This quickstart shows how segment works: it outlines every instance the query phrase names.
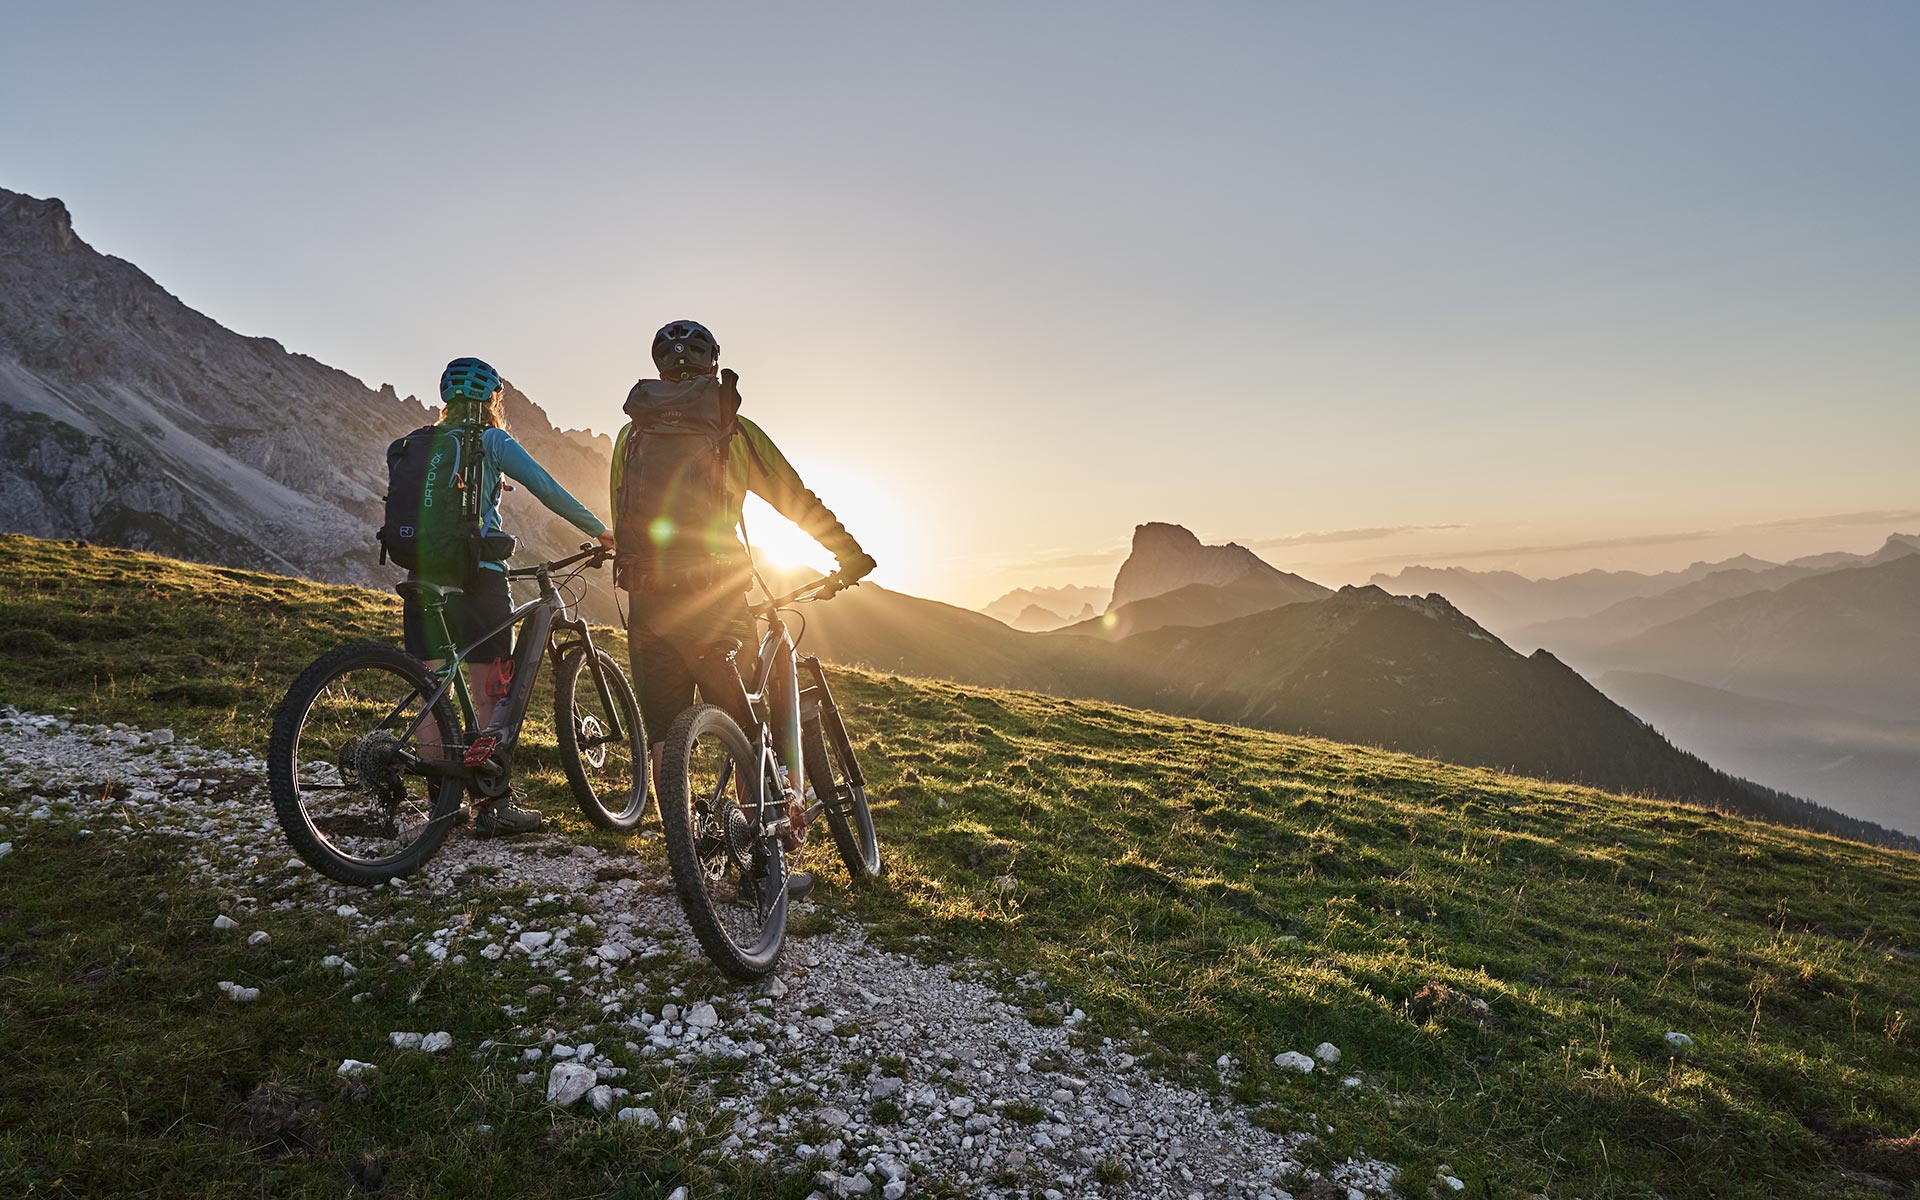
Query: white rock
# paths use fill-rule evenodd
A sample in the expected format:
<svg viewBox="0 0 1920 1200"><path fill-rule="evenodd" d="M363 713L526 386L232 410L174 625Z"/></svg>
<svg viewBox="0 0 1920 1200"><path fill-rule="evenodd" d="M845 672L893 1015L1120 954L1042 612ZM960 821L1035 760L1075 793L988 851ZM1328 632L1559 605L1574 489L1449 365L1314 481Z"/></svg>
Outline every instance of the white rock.
<svg viewBox="0 0 1920 1200"><path fill-rule="evenodd" d="M900 1092L904 1085L904 1081L899 1078L890 1076L884 1076L873 1081L869 1087L869 1099L877 1101L891 1097Z"/></svg>
<svg viewBox="0 0 1920 1200"><path fill-rule="evenodd" d="M971 1115L975 1109L975 1103L970 1097L955 1097L946 1104L946 1111L955 1118L965 1118Z"/></svg>
<svg viewBox="0 0 1920 1200"><path fill-rule="evenodd" d="M906 1195L908 1184L903 1180L893 1180L885 1185L882 1190L883 1200L901 1200Z"/></svg>
<svg viewBox="0 0 1920 1200"><path fill-rule="evenodd" d="M1308 1055L1292 1050L1276 1055L1273 1061L1276 1066L1305 1073L1311 1073L1315 1068L1315 1060Z"/></svg>
<svg viewBox="0 0 1920 1200"><path fill-rule="evenodd" d="M1341 1052L1338 1047L1329 1042L1323 1042L1314 1050L1314 1056L1321 1062L1331 1065L1339 1063L1341 1059Z"/></svg>
<svg viewBox="0 0 1920 1200"><path fill-rule="evenodd" d="M153 745L166 745L171 744L177 739L173 730L166 728L152 730L147 736L146 740Z"/></svg>
<svg viewBox="0 0 1920 1200"><path fill-rule="evenodd" d="M1672 1049L1676 1051L1684 1051L1691 1048L1693 1044L1693 1039L1685 1033L1674 1031L1667 1031L1664 1036L1665 1043Z"/></svg>
<svg viewBox="0 0 1920 1200"><path fill-rule="evenodd" d="M845 1127L850 1122L850 1116L842 1109L835 1107L828 1107L820 1110L816 1115L818 1120L823 1124L833 1128Z"/></svg>
<svg viewBox="0 0 1920 1200"><path fill-rule="evenodd" d="M445 1031L437 1031L426 1035L421 1042L420 1048L426 1053L437 1053L442 1052L450 1048L453 1040L450 1033Z"/></svg>
<svg viewBox="0 0 1920 1200"><path fill-rule="evenodd" d="M256 1001L260 995L260 989L256 987L246 987L235 984L229 984L225 989L230 999L236 1003L250 1003Z"/></svg>
<svg viewBox="0 0 1920 1200"><path fill-rule="evenodd" d="M390 1044L396 1049L407 1050L420 1049L423 1042L423 1035L418 1032L390 1032L389 1036Z"/></svg>
<svg viewBox="0 0 1920 1200"><path fill-rule="evenodd" d="M375 1064L349 1058L342 1061L335 1072L339 1075L349 1077L357 1077L379 1070Z"/></svg>
<svg viewBox="0 0 1920 1200"><path fill-rule="evenodd" d="M359 915L359 911L356 907L346 904L340 904L335 910L337 915L343 918L350 918Z"/></svg>
<svg viewBox="0 0 1920 1200"><path fill-rule="evenodd" d="M586 1097L590 1105L595 1111L604 1113L610 1111L613 1107L615 1100L614 1090L611 1086L603 1084L597 1084L586 1091Z"/></svg>
<svg viewBox="0 0 1920 1200"><path fill-rule="evenodd" d="M213 922L213 927L217 930L228 930L238 927L238 922L225 914L218 914Z"/></svg>
<svg viewBox="0 0 1920 1200"><path fill-rule="evenodd" d="M9 842L0 842L0 858L4 858L13 851L13 843Z"/></svg>
<svg viewBox="0 0 1920 1200"><path fill-rule="evenodd" d="M550 1070L545 1098L548 1102L562 1108L570 1107L579 1101L596 1083L597 1077L591 1069L576 1063L558 1063Z"/></svg>
<svg viewBox="0 0 1920 1200"><path fill-rule="evenodd" d="M628 1107L620 1110L616 1115L616 1119L622 1122L635 1122L644 1128L659 1127L661 1121L656 1111L650 1107Z"/></svg>
<svg viewBox="0 0 1920 1200"><path fill-rule="evenodd" d="M673 1192L668 1195L667 1200L688 1200L689 1196L689 1192L687 1186L680 1186L675 1188Z"/></svg>
<svg viewBox="0 0 1920 1200"><path fill-rule="evenodd" d="M702 1003L695 1006L685 1018L685 1024L690 1027L697 1028L713 1028L719 1025L720 1019L713 1005L706 1003Z"/></svg>
<svg viewBox="0 0 1920 1200"><path fill-rule="evenodd" d="M1452 1190L1456 1192L1464 1191L1466 1186L1464 1181L1452 1175L1442 1173L1438 1179Z"/></svg>
<svg viewBox="0 0 1920 1200"><path fill-rule="evenodd" d="M270 940L270 936L268 932L263 930L257 930L249 935L247 939L247 945L255 947L267 944Z"/></svg>
<svg viewBox="0 0 1920 1200"><path fill-rule="evenodd" d="M615 964L624 962L631 958L632 950L624 944L611 942L600 945L594 953L604 962Z"/></svg>
<svg viewBox="0 0 1920 1200"><path fill-rule="evenodd" d="M787 985L778 977L769 978L761 987L760 991L763 995L777 999L784 996L788 990Z"/></svg>

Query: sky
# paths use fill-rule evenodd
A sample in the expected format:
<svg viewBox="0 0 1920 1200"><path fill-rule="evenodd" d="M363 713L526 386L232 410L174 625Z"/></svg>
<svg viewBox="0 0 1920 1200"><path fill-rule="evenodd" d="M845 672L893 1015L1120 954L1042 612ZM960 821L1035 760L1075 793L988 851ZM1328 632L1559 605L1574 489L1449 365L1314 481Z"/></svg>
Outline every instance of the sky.
<svg viewBox="0 0 1920 1200"><path fill-rule="evenodd" d="M769 4L96 4L66 0L11 12L0 48L0 187L66 200L79 233L226 325L427 399L449 357L485 356L564 425L611 431L658 324L688 316L714 328L753 415L881 562L880 583L974 606L1015 585L1109 582L1137 522L1171 520L1336 586L1414 561L1555 575L1591 567L1664 569L1745 551L1768 557L1877 546L1891 530L1920 531L1920 82L1920 7L1907 4ZM756 540L789 554L798 534L757 513Z"/></svg>

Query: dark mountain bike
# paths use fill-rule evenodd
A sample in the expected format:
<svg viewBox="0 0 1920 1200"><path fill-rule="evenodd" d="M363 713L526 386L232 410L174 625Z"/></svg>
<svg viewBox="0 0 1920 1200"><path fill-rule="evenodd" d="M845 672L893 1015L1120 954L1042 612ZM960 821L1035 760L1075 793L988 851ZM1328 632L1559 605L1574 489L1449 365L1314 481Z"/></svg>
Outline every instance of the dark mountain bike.
<svg viewBox="0 0 1920 1200"><path fill-rule="evenodd" d="M594 646L586 622L572 613L582 572L605 565L612 552L591 543L571 557L506 572L511 579L534 579L540 593L435 670L396 647L380 643L352 643L323 654L296 678L277 710L268 753L269 786L278 819L303 861L341 882L371 886L418 870L444 842L468 795L478 806L510 795L513 760L543 657L553 661L556 736L569 785L589 821L606 830L630 829L640 824L648 804L647 741L631 685L614 657ZM497 703L490 728L478 731L463 665L473 648L509 626L518 626L508 694ZM418 595L431 644L449 645L445 603L460 590L411 580L399 587Z"/></svg>
<svg viewBox="0 0 1920 1200"><path fill-rule="evenodd" d="M883 868L861 770L818 657L800 657L782 614L786 605L828 598L849 584L836 573L753 607L767 625L752 689L733 672L740 689L727 706L754 715L755 727L750 735L720 706L698 703L680 715L667 734L657 786L668 858L678 895L704 952L726 973L738 979L758 979L773 970L783 949L788 901L786 851L781 837L789 828L788 802L804 803L809 821L824 813L838 851L857 884L877 878ZM717 647L731 665L742 646L731 638Z"/></svg>

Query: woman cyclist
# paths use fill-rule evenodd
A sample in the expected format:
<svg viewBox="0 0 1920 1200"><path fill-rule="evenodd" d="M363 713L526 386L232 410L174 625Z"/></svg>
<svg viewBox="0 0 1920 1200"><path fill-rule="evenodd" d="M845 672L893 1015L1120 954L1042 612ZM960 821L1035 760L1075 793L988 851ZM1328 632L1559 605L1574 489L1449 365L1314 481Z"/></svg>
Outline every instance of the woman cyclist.
<svg viewBox="0 0 1920 1200"><path fill-rule="evenodd" d="M503 411L503 383L495 369L480 359L468 357L449 362L440 380L440 395L445 407L436 430L452 430L468 422L482 423L480 467L477 482L481 499L483 535L504 533L498 508L503 475L522 485L547 508L610 549L615 544L612 532L540 466L506 429ZM419 553L420 569L409 576L462 589L446 605L448 631L464 646L506 620L513 607L505 561L477 561L457 547L422 546ZM513 659L512 630L509 626L472 649L466 666L478 728L488 728L496 703L505 696L510 685ZM541 814L503 799L482 810L474 832L483 837L531 832L541 827ZM404 590L403 631L407 651L438 668L444 661L428 641L418 597ZM393 462L401 442L389 449L389 462Z"/></svg>

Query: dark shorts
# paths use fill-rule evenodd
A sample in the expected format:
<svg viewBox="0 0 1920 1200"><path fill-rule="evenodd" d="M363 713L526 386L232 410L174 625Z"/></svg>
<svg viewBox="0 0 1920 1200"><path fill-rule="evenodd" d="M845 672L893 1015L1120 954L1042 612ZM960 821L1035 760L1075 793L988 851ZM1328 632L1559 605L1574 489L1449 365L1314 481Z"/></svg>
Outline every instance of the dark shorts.
<svg viewBox="0 0 1920 1200"><path fill-rule="evenodd" d="M739 675L751 682L756 646L754 624L743 593L733 587L713 590L640 592L631 594L632 616L629 629L631 670L647 734L651 742L661 742L677 716L694 703L696 690L703 701L720 705L745 726L752 720L741 702L743 693L723 654L712 652L715 643L729 637L738 638L742 647L737 659Z"/></svg>
<svg viewBox="0 0 1920 1200"><path fill-rule="evenodd" d="M509 584L504 572L476 568L463 585L463 593L450 599L445 613L449 634L457 640L457 646L465 646L496 625L506 620L513 608ZM430 656L420 607L417 601L403 597L403 635L405 647L409 653L424 660ZM467 656L469 662L481 662L512 657L512 629L510 625L472 649Z"/></svg>

